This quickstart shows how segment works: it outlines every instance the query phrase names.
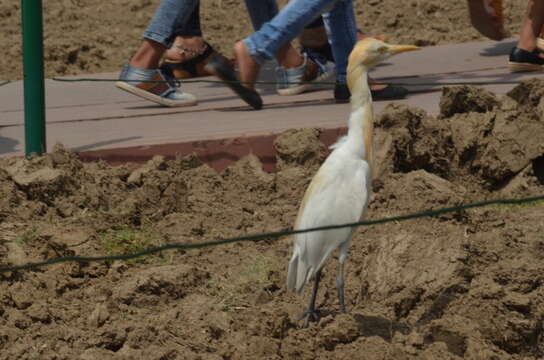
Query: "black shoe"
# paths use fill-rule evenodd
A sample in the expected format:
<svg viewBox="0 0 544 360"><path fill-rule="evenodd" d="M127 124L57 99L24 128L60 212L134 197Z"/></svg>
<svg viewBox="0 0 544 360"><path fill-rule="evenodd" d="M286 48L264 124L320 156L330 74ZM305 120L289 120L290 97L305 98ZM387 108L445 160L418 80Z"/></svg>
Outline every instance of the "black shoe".
<svg viewBox="0 0 544 360"><path fill-rule="evenodd" d="M400 86L389 85L384 88L379 90L371 90L373 100L393 100L402 99L406 97L408 93L408 89Z"/></svg>
<svg viewBox="0 0 544 360"><path fill-rule="evenodd" d="M252 89L242 86L237 77L233 68L227 59L219 53L215 53L210 56L206 65L206 69L217 76L220 79L244 101L252 107L257 110L261 109L263 104L262 99L259 94L259 93Z"/></svg>
<svg viewBox="0 0 544 360"><path fill-rule="evenodd" d="M532 52L514 47L511 52L509 57L508 66L510 72L542 71L544 68L544 58L539 57L539 50L537 49L533 50Z"/></svg>
<svg viewBox="0 0 544 360"><path fill-rule="evenodd" d="M373 100L390 100L401 99L405 98L408 93L408 91L405 87L389 85L384 88L379 90L371 90L371 93ZM346 103L350 101L350 92L347 84L343 83L336 83L334 91L334 95L336 103Z"/></svg>
<svg viewBox="0 0 544 360"><path fill-rule="evenodd" d="M183 61L178 61L166 59L163 62L159 67L169 72L177 79L186 79L199 77L213 75L213 74L206 70L205 66L209 57L216 52L211 45L204 41L204 45L203 49L197 52L192 52L195 56Z"/></svg>
<svg viewBox="0 0 544 360"><path fill-rule="evenodd" d="M346 103L350 101L350 97L351 95L348 87L347 84L343 83L336 83L335 86L334 90L334 94L335 102L338 103Z"/></svg>

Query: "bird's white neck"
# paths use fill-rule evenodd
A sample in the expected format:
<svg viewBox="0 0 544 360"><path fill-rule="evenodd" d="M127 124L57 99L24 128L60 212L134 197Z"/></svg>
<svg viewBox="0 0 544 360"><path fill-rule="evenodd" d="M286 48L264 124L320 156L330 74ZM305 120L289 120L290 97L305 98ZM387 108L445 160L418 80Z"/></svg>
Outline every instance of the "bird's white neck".
<svg viewBox="0 0 544 360"><path fill-rule="evenodd" d="M367 71L364 67L360 66L358 68L352 69L349 73L349 82L351 94L351 105L352 111L349 119L348 136L348 141L357 153L371 165L373 160L373 132L374 128L373 119L373 111L371 94L368 82Z"/></svg>

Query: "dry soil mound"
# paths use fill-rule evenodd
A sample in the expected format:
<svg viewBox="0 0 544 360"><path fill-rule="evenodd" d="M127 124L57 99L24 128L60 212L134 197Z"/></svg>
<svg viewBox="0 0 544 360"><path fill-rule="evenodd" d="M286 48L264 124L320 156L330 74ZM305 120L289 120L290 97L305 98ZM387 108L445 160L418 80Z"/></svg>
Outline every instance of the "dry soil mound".
<svg viewBox="0 0 544 360"><path fill-rule="evenodd" d="M338 314L334 284L335 260L328 264L317 304L324 310L322 321L300 330L297 320L308 298L285 291L284 278L291 249L289 238L184 251L172 251L128 262L64 263L35 270L0 274L0 359L265 359L541 359L544 355L543 333L544 295L544 208L542 202L515 206L494 206L357 229L351 246L346 285L349 314ZM219 238L284 229L292 226L303 191L326 153L316 129L288 131L277 138L278 172L265 173L258 158L250 155L219 174L193 156L168 161L157 156L141 168L114 167L101 163L81 163L76 156L60 147L40 159L0 159L0 265L19 264L61 256L132 252L169 242L198 243ZM476 88L461 87L444 90L441 117L433 118L418 109L391 105L376 122L376 178L368 215L373 219L494 198L544 194L544 121L541 104L544 85L540 80L522 83L502 99Z"/></svg>

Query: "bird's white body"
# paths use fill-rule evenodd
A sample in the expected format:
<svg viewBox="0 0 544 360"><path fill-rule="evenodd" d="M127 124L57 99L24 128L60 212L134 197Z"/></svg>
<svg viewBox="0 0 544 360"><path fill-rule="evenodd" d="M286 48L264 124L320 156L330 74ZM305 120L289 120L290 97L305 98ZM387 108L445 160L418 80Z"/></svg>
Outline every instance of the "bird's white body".
<svg viewBox="0 0 544 360"><path fill-rule="evenodd" d="M349 119L347 136L339 140L333 147L333 151L322 165L312 180L304 196L295 225L295 229L306 229L330 225L339 225L356 222L364 216L371 192L373 150L373 114L371 93L368 85L367 74L369 69L396 53L417 50L417 46L403 45L390 45L376 39L368 38L357 43L349 57L347 72L347 81L351 94L351 113ZM341 311L346 312L344 297L344 266L353 229L349 228L317 231L297 234L294 240L294 248L288 271L287 285L289 289L301 292L305 284L313 278L315 283L308 309L304 315L306 328L310 319L319 320L319 313L315 308L316 297L321 276L321 269L328 258L336 249L340 249L338 270L336 284Z"/></svg>
<svg viewBox="0 0 544 360"><path fill-rule="evenodd" d="M333 146L333 151L322 165L312 180L305 194L294 229L305 229L322 226L342 224L355 222L361 219L367 206L371 189L371 170L365 154L361 133L353 131ZM294 241L294 249L289 268L287 283L288 288L300 292L304 286L321 268L333 251L339 248L341 257L345 259L353 230L351 227L338 229L297 234ZM350 115L350 125L365 116L364 112L372 109L359 108Z"/></svg>

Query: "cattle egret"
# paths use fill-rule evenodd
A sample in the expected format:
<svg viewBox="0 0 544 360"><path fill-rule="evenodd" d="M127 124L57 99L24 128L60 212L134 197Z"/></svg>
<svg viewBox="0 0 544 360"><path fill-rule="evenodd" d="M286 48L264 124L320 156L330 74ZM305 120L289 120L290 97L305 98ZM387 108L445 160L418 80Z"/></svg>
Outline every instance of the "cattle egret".
<svg viewBox="0 0 544 360"><path fill-rule="evenodd" d="M368 71L377 64L395 54L420 49L416 46L402 45L391 45L375 39L368 38L357 43L349 57L348 70L348 84L351 94L350 104L352 109L349 119L347 135L331 146L332 152L321 166L308 187L301 204L295 224L297 230L329 225L350 223L358 221L364 216L371 191L373 143L373 114L371 94L367 78ZM339 248L339 264L336 283L341 312L346 312L344 300L344 263L347 257L349 245L353 231L352 227L331 230L302 233L295 236L293 254L289 264L287 279L287 288L300 293L307 282L314 278L315 282L308 308L303 315L305 328L310 320L318 321L319 314L315 307L315 303L323 265L333 251Z"/></svg>

